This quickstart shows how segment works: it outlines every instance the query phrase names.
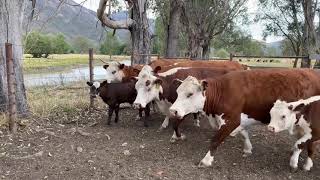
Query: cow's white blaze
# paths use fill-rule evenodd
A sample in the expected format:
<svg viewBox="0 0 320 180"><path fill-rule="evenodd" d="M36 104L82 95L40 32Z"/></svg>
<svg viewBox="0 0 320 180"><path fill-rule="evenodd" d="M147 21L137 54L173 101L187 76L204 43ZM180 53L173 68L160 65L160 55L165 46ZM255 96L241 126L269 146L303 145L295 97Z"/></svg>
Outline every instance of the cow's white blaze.
<svg viewBox="0 0 320 180"><path fill-rule="evenodd" d="M100 86L100 82L95 81L93 84L93 85L97 90Z"/></svg>
<svg viewBox="0 0 320 180"><path fill-rule="evenodd" d="M274 104L275 105L271 108L270 113L271 119L269 125L268 124L269 129L273 129L274 132L279 132L284 130L288 130L291 132L292 132L294 125L294 124L296 121L296 113L293 111L289 109L289 103L287 103L284 101L277 100Z"/></svg>
<svg viewBox="0 0 320 180"><path fill-rule="evenodd" d="M176 100L170 109L171 112L179 117L183 117L188 114L192 113L196 113L203 110L205 102L205 94L202 88L201 84L202 83L195 78L196 77L188 76L181 84L177 89L177 92L178 96Z"/></svg>
<svg viewBox="0 0 320 180"><path fill-rule="evenodd" d="M125 75L124 76L123 70L119 68L119 64L117 63L110 63L106 69L106 79L108 83L113 82L121 82Z"/></svg>
<svg viewBox="0 0 320 180"><path fill-rule="evenodd" d="M173 68L167 71L162 73L158 73L159 76L164 77L172 75L176 73L177 73L178 70L185 69L190 69L190 67L175 67L177 68Z"/></svg>

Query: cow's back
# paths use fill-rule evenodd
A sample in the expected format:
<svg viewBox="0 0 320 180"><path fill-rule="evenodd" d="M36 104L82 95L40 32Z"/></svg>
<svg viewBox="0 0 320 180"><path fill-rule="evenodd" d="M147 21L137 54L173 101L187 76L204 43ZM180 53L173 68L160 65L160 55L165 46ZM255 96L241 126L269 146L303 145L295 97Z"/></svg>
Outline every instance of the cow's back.
<svg viewBox="0 0 320 180"><path fill-rule="evenodd" d="M265 123L269 123L270 117L269 112L274 102L278 99L289 101L294 101L307 98L311 96L320 94L320 77L314 71L306 69L293 70L285 69L268 69L264 70L260 70L244 71L232 72L218 78L218 80L223 90L222 94L222 101L229 110L237 106L242 106L242 112L247 114L251 117L259 120Z"/></svg>

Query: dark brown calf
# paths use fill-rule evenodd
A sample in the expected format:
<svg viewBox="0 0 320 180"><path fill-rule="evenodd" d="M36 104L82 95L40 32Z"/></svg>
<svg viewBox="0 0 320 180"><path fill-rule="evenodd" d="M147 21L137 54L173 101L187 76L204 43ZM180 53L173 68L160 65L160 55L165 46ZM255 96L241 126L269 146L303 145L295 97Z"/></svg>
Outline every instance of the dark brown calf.
<svg viewBox="0 0 320 180"><path fill-rule="evenodd" d="M131 80L131 81L120 83L107 83L107 81L102 82L101 84L97 82L91 83L92 82L87 82L87 84L92 88L91 92L94 93L90 95L94 96L99 95L102 99L109 107L107 124L110 125L111 123L111 118L114 111L115 113L115 123L117 123L119 118L118 115L120 107L119 107L121 103L128 103L132 104L135 99L137 94L134 86L136 81L135 80ZM140 119L142 116L142 111L144 110L145 114L144 122L144 126L148 127L147 120L150 114L150 109L148 104L144 109L139 109L139 113Z"/></svg>

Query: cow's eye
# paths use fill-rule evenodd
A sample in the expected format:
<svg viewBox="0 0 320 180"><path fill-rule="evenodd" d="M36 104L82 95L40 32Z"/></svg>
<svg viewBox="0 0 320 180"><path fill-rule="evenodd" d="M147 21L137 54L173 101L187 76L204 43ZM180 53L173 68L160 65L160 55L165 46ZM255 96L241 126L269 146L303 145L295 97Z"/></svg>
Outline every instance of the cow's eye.
<svg viewBox="0 0 320 180"><path fill-rule="evenodd" d="M283 120L287 117L284 115L282 115L281 118Z"/></svg>
<svg viewBox="0 0 320 180"><path fill-rule="evenodd" d="M112 71L112 74L115 74L116 72L117 71Z"/></svg>
<svg viewBox="0 0 320 180"><path fill-rule="evenodd" d="M187 98L191 97L193 94L194 93L189 93L187 96Z"/></svg>

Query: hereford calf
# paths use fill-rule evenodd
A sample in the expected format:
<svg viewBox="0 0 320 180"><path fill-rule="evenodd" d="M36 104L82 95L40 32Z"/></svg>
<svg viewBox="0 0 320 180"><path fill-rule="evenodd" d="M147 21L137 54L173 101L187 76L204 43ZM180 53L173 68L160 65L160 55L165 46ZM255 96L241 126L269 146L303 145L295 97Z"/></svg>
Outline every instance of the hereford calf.
<svg viewBox="0 0 320 180"><path fill-rule="evenodd" d="M271 120L268 126L269 130L275 133L285 130L288 130L291 135L297 135L298 139L294 145L292 155L290 161L290 167L294 170L296 170L298 166L298 162L300 153L305 149L306 149L308 153L308 157L303 168L304 170L309 171L313 166L313 162L314 154L316 150L316 146L320 139L320 122L319 118L320 114L320 96L314 96L307 99L288 103L284 101L278 100L274 103L274 105L270 111Z"/></svg>
<svg viewBox="0 0 320 180"><path fill-rule="evenodd" d="M93 82L95 83L87 82L87 83L91 88L91 96L96 97L96 95L99 95L102 99L109 107L107 124L110 125L113 112L115 112L115 123L119 122L118 121L118 115L120 107L119 107L121 103L128 103L132 104L134 101L137 94L135 88L134 88L136 80L131 80L131 81L120 83L109 83L105 81L100 84L99 82ZM144 126L148 127L147 120L149 116L150 112L149 104L143 109L139 109L139 113L140 119L142 116L142 112L144 109L145 115L144 122Z"/></svg>
<svg viewBox="0 0 320 180"><path fill-rule="evenodd" d="M233 70L234 69L204 68L196 68L184 67L175 68L171 69L164 73L160 73L156 76L149 74L145 74L139 77L139 79L136 84L135 87L137 91L137 96L134 102L134 106L137 108L143 108L152 101L155 101L159 109L166 117L161 126L160 130L167 127L169 123L169 108L176 99L177 97L176 89L177 89L179 85L179 81L173 81L176 79L185 79L188 75L192 75L201 78L209 77L213 77L223 75ZM199 126L199 121L196 114L193 115L196 121L196 125ZM171 140L174 141L174 139Z"/></svg>
<svg viewBox="0 0 320 180"><path fill-rule="evenodd" d="M208 118L214 118L220 122L220 128L211 141L210 149L200 163L199 166L211 166L213 161L213 153L217 148L232 131L240 125L241 112L254 122L259 121L267 125L270 121L270 117L269 112L276 100L280 98L287 101L295 101L301 98L307 98L315 95L320 94L320 78L318 74L312 70L306 69L297 69L293 70L287 69L264 69L262 70L240 71L231 72L225 75L213 79L201 80L191 76L184 80L177 90L178 97L170 109L171 114L181 119L173 126L178 137L182 135L178 132L178 127L183 117L189 113L204 112Z"/></svg>

